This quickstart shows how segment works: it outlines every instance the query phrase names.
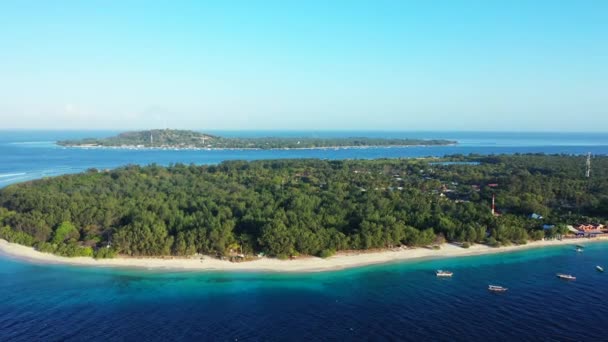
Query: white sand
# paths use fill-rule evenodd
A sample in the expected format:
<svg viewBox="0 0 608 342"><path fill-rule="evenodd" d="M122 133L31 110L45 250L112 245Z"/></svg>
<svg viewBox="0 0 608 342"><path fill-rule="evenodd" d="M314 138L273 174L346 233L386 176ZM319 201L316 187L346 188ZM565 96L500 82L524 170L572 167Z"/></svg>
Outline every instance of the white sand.
<svg viewBox="0 0 608 342"><path fill-rule="evenodd" d="M275 272L315 272L336 270L361 266L407 260L456 257L508 252L526 249L560 245L571 245L608 240L599 238L593 239L571 239L530 242L526 245L522 245L494 248L483 245L474 245L467 249L450 244L443 244L439 250L423 248L401 249L373 252L343 252L329 258L324 259L316 257L302 257L292 260L280 260L266 257L251 261L236 263L220 260L207 256L203 257L179 258L138 258L120 257L112 259L102 259L98 260L87 257L68 258L40 252L32 248L8 242L0 238L0 254L35 263L52 264L64 264L86 266L117 267L126 268L132 267L151 269L214 271L252 271Z"/></svg>

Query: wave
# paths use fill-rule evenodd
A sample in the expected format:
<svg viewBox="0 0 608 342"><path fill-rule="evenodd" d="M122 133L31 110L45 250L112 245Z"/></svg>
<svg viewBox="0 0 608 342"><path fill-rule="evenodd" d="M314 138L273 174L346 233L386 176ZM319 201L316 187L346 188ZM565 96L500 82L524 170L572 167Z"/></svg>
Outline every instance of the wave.
<svg viewBox="0 0 608 342"><path fill-rule="evenodd" d="M17 182L18 181L28 180L33 178L35 177L29 176L22 176L20 177L8 178L0 179L0 184L6 185Z"/></svg>
<svg viewBox="0 0 608 342"><path fill-rule="evenodd" d="M0 178L12 177L17 176L22 176L28 174L24 172L22 173L14 173L4 174L0 174Z"/></svg>
<svg viewBox="0 0 608 342"><path fill-rule="evenodd" d="M77 167L63 166L50 169L36 170L32 170L25 172L16 172L10 173L0 174L0 188L14 183L50 177L60 176L60 175L76 173L84 171L87 168Z"/></svg>

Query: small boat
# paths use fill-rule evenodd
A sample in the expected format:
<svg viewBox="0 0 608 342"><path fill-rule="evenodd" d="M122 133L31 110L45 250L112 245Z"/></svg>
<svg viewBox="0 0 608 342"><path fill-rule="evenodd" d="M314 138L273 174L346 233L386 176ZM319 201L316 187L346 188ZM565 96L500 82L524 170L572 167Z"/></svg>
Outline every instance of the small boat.
<svg viewBox="0 0 608 342"><path fill-rule="evenodd" d="M568 274L563 274L560 273L556 274L556 276L561 279L568 280L576 280L576 277L573 276Z"/></svg>
<svg viewBox="0 0 608 342"><path fill-rule="evenodd" d="M488 288L489 291L496 292L505 292L509 289L504 287L495 285L489 285Z"/></svg>
<svg viewBox="0 0 608 342"><path fill-rule="evenodd" d="M597 267L596 265L596 269L600 272L604 272L604 268L598 265Z"/></svg>
<svg viewBox="0 0 608 342"><path fill-rule="evenodd" d="M439 277L451 277L453 276L453 272L441 270L437 270L436 272L436 276Z"/></svg>
<svg viewBox="0 0 608 342"><path fill-rule="evenodd" d="M583 252L583 249L579 247L580 248L576 248L576 252Z"/></svg>

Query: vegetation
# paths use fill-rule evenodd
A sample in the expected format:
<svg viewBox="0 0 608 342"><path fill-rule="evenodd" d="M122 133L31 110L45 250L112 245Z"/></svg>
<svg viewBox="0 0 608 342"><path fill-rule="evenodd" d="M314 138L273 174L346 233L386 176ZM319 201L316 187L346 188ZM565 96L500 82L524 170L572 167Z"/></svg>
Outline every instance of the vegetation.
<svg viewBox="0 0 608 342"><path fill-rule="evenodd" d="M441 159L371 160L305 160L231 161L212 166L178 165L168 166L128 166L105 172L93 170L77 175L67 175L8 186L0 191L0 237L44 251L71 256L113 257L116 253L132 255L191 255L198 253L217 255L254 254L261 252L283 258L299 254L327 257L339 250L385 248L403 245L428 246L447 240L465 243L485 243L496 246L558 236L567 232L566 224L587 223L604 223L608 217L608 157L598 157L593 161L595 168L591 178L585 178L585 157L560 155L458 156ZM500 216L492 215L490 208L494 193ZM552 224L556 227L543 231L542 224ZM542 215L542 219L531 219L532 212Z"/></svg>
<svg viewBox="0 0 608 342"><path fill-rule="evenodd" d="M338 138L277 137L251 138L227 138L186 130L153 130L122 133L114 137L99 139L90 138L79 140L71 140L57 141L60 146L91 146L114 147L128 146L132 147L159 148L232 148L239 149L246 148L255 149L304 148L349 147L390 146L433 145L446 145L455 143L454 141L442 140L398 139L370 138L362 137Z"/></svg>

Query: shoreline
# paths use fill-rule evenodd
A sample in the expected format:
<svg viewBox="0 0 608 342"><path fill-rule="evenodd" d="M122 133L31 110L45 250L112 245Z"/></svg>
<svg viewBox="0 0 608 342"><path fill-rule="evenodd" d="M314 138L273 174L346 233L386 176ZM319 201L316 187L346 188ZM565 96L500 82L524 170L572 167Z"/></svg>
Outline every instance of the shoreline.
<svg viewBox="0 0 608 342"><path fill-rule="evenodd" d="M126 145L114 146L110 145L106 146L102 145L66 145L54 144L58 147L63 148L86 149L128 150L143 151L151 150L170 151L248 151L269 151L292 150L330 150L353 149L403 148L416 147L445 147L458 145L458 141L453 143L445 144L426 144L404 145L376 145L354 146L334 146L312 147L286 147L276 148L242 147L191 147L165 146L151 147L132 145Z"/></svg>
<svg viewBox="0 0 608 342"><path fill-rule="evenodd" d="M502 247L490 247L486 245L476 244L468 248L464 248L451 244L443 244L439 250L424 248L407 248L401 249L369 252L361 251L340 252L333 256L325 259L307 256L291 260L282 260L264 257L251 261L235 263L206 256L201 257L143 258L118 257L111 259L96 259L88 257L80 257L70 258L37 251L33 248L13 243L0 239L0 257L6 256L19 260L37 264L59 264L63 265L120 268L132 268L152 270L181 271L198 271L207 272L211 271L234 272L294 273L327 272L374 265L408 261L451 258L503 253L555 246L562 246L586 243L608 242L608 238L578 238L574 239L533 241L523 245L514 245Z"/></svg>

